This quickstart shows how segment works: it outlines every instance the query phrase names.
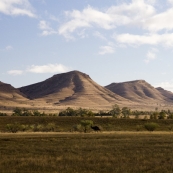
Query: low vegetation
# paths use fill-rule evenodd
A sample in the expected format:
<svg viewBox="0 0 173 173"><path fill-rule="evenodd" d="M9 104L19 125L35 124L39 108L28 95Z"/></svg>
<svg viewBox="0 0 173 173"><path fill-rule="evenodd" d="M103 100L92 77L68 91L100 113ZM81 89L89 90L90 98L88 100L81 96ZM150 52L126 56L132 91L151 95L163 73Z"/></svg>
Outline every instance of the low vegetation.
<svg viewBox="0 0 173 173"><path fill-rule="evenodd" d="M146 124L154 123L158 125L157 126L154 130L155 131L173 131L173 120L171 119L123 119L108 117L104 118L100 117L69 117L49 116L51 117L46 116L42 117L32 116L31 117L25 116L27 117L19 116L2 116L4 117L0 117L0 132L12 132L14 133L19 131L24 132L37 132L35 131L44 132L50 131L61 132L85 132L84 123L89 123L86 127L86 133L94 131L89 127L93 125L93 126L97 126L103 131L147 131Z"/></svg>
<svg viewBox="0 0 173 173"><path fill-rule="evenodd" d="M145 134L137 133L133 134L108 134L98 133L96 134L75 134L65 135L61 134L57 135L50 134L20 135L17 134L0 136L0 149L1 153L0 166L1 173L23 173L27 172L40 173L54 173L58 172L65 173L75 173L79 172L88 173L128 173L151 172L164 173L172 172L173 168L173 159L172 155L173 141L172 134L155 134L151 133Z"/></svg>
<svg viewBox="0 0 173 173"><path fill-rule="evenodd" d="M7 116L7 114L5 113L1 113L0 111L0 116Z"/></svg>
<svg viewBox="0 0 173 173"><path fill-rule="evenodd" d="M144 124L144 127L149 131L154 131L158 126L158 124L153 122L148 123Z"/></svg>
<svg viewBox="0 0 173 173"><path fill-rule="evenodd" d="M58 126L57 126L53 123L48 123L47 125L41 124L34 124L28 125L16 123L12 123L14 124L7 124L6 127L7 132L10 132L15 133L19 131L24 132L58 132Z"/></svg>

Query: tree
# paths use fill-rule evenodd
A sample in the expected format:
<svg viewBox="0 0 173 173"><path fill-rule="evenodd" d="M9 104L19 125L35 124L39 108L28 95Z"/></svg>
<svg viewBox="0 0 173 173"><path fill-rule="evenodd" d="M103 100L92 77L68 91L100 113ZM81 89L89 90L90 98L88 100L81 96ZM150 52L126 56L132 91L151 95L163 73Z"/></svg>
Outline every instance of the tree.
<svg viewBox="0 0 173 173"><path fill-rule="evenodd" d="M93 121L91 120L82 120L80 123L83 128L84 133L86 133L88 129L91 129L89 128L93 125Z"/></svg>
<svg viewBox="0 0 173 173"><path fill-rule="evenodd" d="M165 111L161 111L159 114L158 119L165 119L166 115Z"/></svg>
<svg viewBox="0 0 173 173"><path fill-rule="evenodd" d="M69 107L66 109L66 112L67 116L76 116L77 114L75 110Z"/></svg>
<svg viewBox="0 0 173 173"><path fill-rule="evenodd" d="M157 112L153 112L153 119L158 119L159 113Z"/></svg>
<svg viewBox="0 0 173 173"><path fill-rule="evenodd" d="M111 115L115 117L117 117L121 114L121 110L117 104L116 104L112 106L112 110L110 112Z"/></svg>
<svg viewBox="0 0 173 173"><path fill-rule="evenodd" d="M59 111L59 116L77 116L77 111L69 107L67 109L60 112Z"/></svg>
<svg viewBox="0 0 173 173"><path fill-rule="evenodd" d="M22 116L22 109L16 107L13 111L12 117L13 116Z"/></svg>
<svg viewBox="0 0 173 173"><path fill-rule="evenodd" d="M131 113L131 110L127 107L123 107L122 109L122 113L124 117L122 118L128 118Z"/></svg>

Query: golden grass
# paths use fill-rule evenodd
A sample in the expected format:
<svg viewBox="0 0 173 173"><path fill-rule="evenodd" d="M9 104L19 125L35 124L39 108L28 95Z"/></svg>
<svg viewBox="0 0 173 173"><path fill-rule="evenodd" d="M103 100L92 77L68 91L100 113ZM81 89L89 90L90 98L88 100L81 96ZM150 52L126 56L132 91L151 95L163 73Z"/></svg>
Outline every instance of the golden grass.
<svg viewBox="0 0 173 173"><path fill-rule="evenodd" d="M0 169L2 173L23 173L27 172L38 173L78 173L82 172L86 173L138 173L142 172L153 173L155 172L160 173L168 173L173 172L173 156L172 152L173 146L173 141L172 134L165 132L112 132L110 133L107 132L103 133L79 134L75 133L67 134L51 133L30 133L0 134Z"/></svg>

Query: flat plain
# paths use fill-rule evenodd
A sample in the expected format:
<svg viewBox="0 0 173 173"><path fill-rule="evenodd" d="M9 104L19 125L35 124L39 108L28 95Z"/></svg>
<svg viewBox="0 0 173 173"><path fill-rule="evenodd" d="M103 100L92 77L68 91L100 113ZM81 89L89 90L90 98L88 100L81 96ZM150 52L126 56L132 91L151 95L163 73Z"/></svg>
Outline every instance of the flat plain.
<svg viewBox="0 0 173 173"><path fill-rule="evenodd" d="M32 133L0 134L0 167L1 173L22 173L29 172L36 173L34 172L51 173L103 173L121 173L119 172L128 173L138 173L142 172L153 173L155 172L160 173L167 173L173 172L173 152L172 154L173 146L173 134L167 132L163 133L147 132L143 133L143 132L118 132L114 133L91 133L87 134L81 133L69 133L65 134L51 133Z"/></svg>

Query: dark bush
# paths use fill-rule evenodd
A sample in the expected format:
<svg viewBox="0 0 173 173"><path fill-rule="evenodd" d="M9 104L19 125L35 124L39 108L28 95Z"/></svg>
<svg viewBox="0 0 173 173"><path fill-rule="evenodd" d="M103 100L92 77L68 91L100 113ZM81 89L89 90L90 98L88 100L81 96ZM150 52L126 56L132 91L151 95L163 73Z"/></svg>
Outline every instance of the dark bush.
<svg viewBox="0 0 173 173"><path fill-rule="evenodd" d="M149 131L154 131L158 126L158 124L156 123L150 122L152 123L148 123L144 124L145 129L147 129Z"/></svg>

